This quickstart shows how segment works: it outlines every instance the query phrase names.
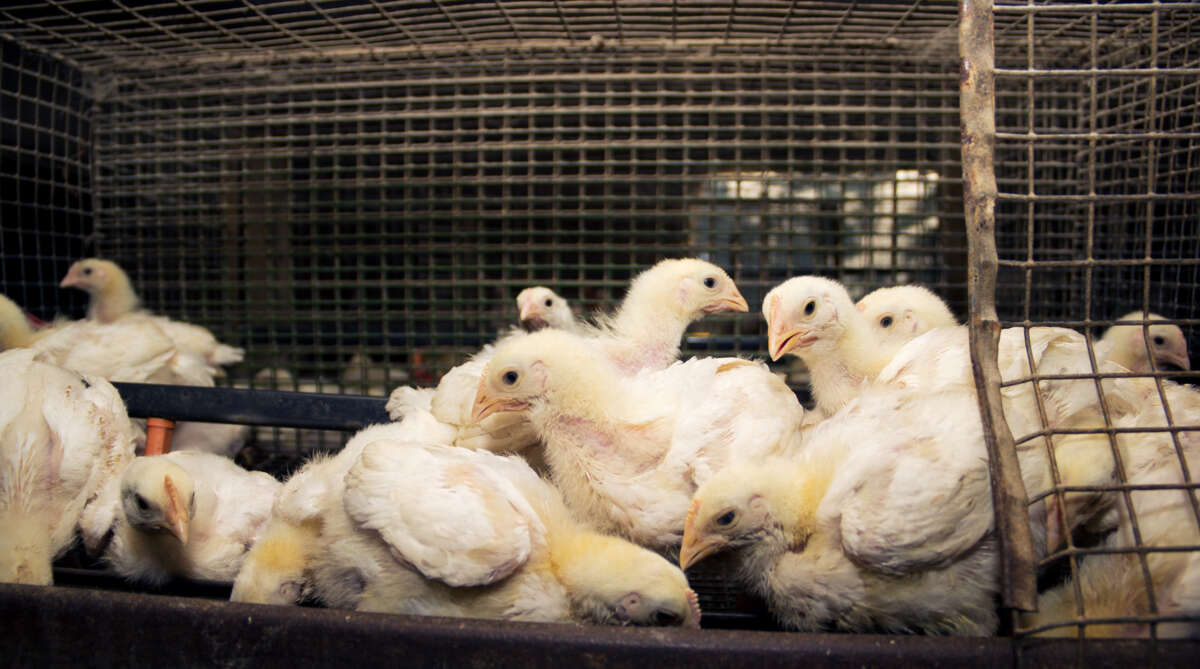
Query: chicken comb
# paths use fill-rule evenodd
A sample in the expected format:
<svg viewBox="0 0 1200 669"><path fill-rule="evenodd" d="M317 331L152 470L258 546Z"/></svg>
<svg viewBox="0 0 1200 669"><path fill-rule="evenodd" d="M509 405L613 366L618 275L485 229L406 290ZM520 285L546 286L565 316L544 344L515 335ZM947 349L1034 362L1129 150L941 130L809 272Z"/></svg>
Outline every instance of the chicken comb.
<svg viewBox="0 0 1200 669"><path fill-rule="evenodd" d="M690 506L686 517L684 531L684 535L694 534L695 530L694 526L696 513L699 509L701 502L700 498L694 498Z"/></svg>
<svg viewBox="0 0 1200 669"><path fill-rule="evenodd" d="M698 595L692 589L687 589L686 596L688 602L690 613L688 620L684 626L699 629L702 613L700 607Z"/></svg>

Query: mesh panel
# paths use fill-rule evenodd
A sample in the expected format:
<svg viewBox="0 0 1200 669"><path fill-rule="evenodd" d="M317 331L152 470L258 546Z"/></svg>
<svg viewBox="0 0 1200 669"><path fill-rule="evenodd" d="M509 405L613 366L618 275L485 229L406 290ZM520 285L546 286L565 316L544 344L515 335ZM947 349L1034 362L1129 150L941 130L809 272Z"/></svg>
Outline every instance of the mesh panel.
<svg viewBox="0 0 1200 669"><path fill-rule="evenodd" d="M1064 8L1013 3L996 9L996 33L1012 38L1011 48L998 49L997 173L1001 191L997 207L997 240L1001 250L1001 282L997 296L999 313L1011 323L1062 324L1099 333L1112 322L1135 310L1150 310L1182 324L1192 351L1197 347L1196 265L1200 256L1200 202L1195 155L1200 95L1200 12L1194 3L1130 3L1117 6ZM1063 452L1063 444L1092 438L1098 459L1112 458L1118 486L1107 487L1116 505L1107 525L1066 534L1065 545L1043 561L1041 615L1018 621L1017 634L1174 636L1191 633L1179 621L1195 618L1187 593L1189 551L1200 549L1200 524L1188 456L1195 451L1198 418L1188 393L1170 395L1170 412L1160 406L1171 382L1151 379L1143 387L1137 421L1120 418L1123 379L1104 381L1103 414L1077 425L1046 424L1048 438L1017 434L1019 449L1044 449L1054 462L1056 485L1046 500L1068 510L1081 463ZM1106 623L1085 628L1075 620ZM1052 375L1063 370L1041 369L1039 375ZM1079 522L1066 510L1066 523Z"/></svg>
<svg viewBox="0 0 1200 669"><path fill-rule="evenodd" d="M6 9L11 36L83 67L93 79L95 252L125 265L148 307L209 326L223 339L247 348L248 359L229 376L238 385L277 369L322 388L381 394L404 379L429 384L515 319L515 293L531 284L549 284L584 312L618 301L629 278L662 257L699 254L727 268L755 308L768 287L792 274L816 272L840 277L857 296L884 282L922 281L945 293L961 313L964 251L957 193L957 80L953 49L928 47L930 37L953 38L954 7L921 13L884 3L855 11L778 3L707 3L637 8L581 3L454 3L437 8L395 2L352 8L340 3L263 3L248 7L159 5L123 11L88 3ZM761 319L710 318L688 340L688 352L758 352Z"/></svg>
<svg viewBox="0 0 1200 669"><path fill-rule="evenodd" d="M77 311L86 301L83 295L62 295L56 286L58 270L83 253L93 228L91 191L90 91L81 72L57 60L21 49L8 40L0 41L4 61L0 65L0 236L0 282L4 293L42 318L51 319L58 307Z"/></svg>

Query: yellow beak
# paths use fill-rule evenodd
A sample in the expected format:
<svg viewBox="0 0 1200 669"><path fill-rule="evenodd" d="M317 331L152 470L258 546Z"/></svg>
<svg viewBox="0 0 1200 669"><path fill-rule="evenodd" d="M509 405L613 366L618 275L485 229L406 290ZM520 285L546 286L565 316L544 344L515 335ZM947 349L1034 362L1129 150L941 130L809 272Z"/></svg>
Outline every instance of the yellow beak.
<svg viewBox="0 0 1200 669"><path fill-rule="evenodd" d="M773 323L768 332L768 347L772 360L777 360L785 354L797 348L806 346L814 342L816 338L812 336L810 330L804 327L798 327L787 331L782 327L776 327Z"/></svg>
<svg viewBox="0 0 1200 669"><path fill-rule="evenodd" d="M708 536L700 537L694 532L685 531L684 537L679 557L679 562L681 569L686 570L703 559L725 548L728 540L719 536Z"/></svg>
<svg viewBox="0 0 1200 669"><path fill-rule="evenodd" d="M679 559L680 568L686 571L691 566L706 557L718 551L726 545L727 541L724 537L716 536L699 536L695 526L695 516L701 504L701 500L697 498L692 501L685 521L684 534Z"/></svg>
<svg viewBox="0 0 1200 669"><path fill-rule="evenodd" d="M169 477L164 477L164 487L167 494L168 500L164 513L164 519L167 530L179 540L181 544L186 545L188 540L189 512L188 506L184 502L181 495Z"/></svg>
<svg viewBox="0 0 1200 669"><path fill-rule="evenodd" d="M1168 363L1176 366L1185 371L1190 371L1190 361L1185 351L1169 350L1161 353L1156 359L1161 369L1163 363Z"/></svg>
<svg viewBox="0 0 1200 669"><path fill-rule="evenodd" d="M60 282L60 288L72 287L79 284L79 277L73 266Z"/></svg>
<svg viewBox="0 0 1200 669"><path fill-rule="evenodd" d="M808 328L798 327L791 329L786 329L786 323L782 311L780 295L771 295L769 307L766 314L766 318L768 325L768 348L772 361L777 360L785 354L801 346L805 346L815 341Z"/></svg>
<svg viewBox="0 0 1200 669"><path fill-rule="evenodd" d="M503 397L494 397L489 394L485 385L485 380L481 380L473 405L471 417L473 422L478 423L492 414L508 411L520 411L529 407L529 403L519 399Z"/></svg>
<svg viewBox="0 0 1200 669"><path fill-rule="evenodd" d="M720 296L717 300L710 304L704 311L710 314L728 311L741 312L748 312L749 308L748 303L735 286L731 288L729 292Z"/></svg>
<svg viewBox="0 0 1200 669"><path fill-rule="evenodd" d="M530 301L520 307L519 314L519 320L524 321L530 318L530 316L534 314L536 310L533 301Z"/></svg>

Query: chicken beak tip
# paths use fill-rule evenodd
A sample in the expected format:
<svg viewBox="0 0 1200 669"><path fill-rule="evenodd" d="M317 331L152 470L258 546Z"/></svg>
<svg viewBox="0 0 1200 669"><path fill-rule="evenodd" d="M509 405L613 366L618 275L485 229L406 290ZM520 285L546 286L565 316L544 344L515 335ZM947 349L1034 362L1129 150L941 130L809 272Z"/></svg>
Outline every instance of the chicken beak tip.
<svg viewBox="0 0 1200 669"><path fill-rule="evenodd" d="M473 422L477 423L481 421L489 415L490 415L491 411L489 406L480 402L478 397L471 413L471 418Z"/></svg>
<svg viewBox="0 0 1200 669"><path fill-rule="evenodd" d="M738 312L749 312L749 305L745 298L739 292L735 292L734 296L730 301L732 310Z"/></svg>

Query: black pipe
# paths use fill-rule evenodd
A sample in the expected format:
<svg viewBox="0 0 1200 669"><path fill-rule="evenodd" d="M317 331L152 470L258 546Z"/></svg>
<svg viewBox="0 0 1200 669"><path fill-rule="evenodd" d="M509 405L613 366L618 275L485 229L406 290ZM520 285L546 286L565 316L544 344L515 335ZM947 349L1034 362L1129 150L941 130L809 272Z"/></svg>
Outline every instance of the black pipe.
<svg viewBox="0 0 1200 669"><path fill-rule="evenodd" d="M155 417L179 420L250 425L337 430L353 432L373 424L391 422L385 410L386 399L349 395L150 384L117 382L113 384L121 395L131 417L140 418Z"/></svg>

